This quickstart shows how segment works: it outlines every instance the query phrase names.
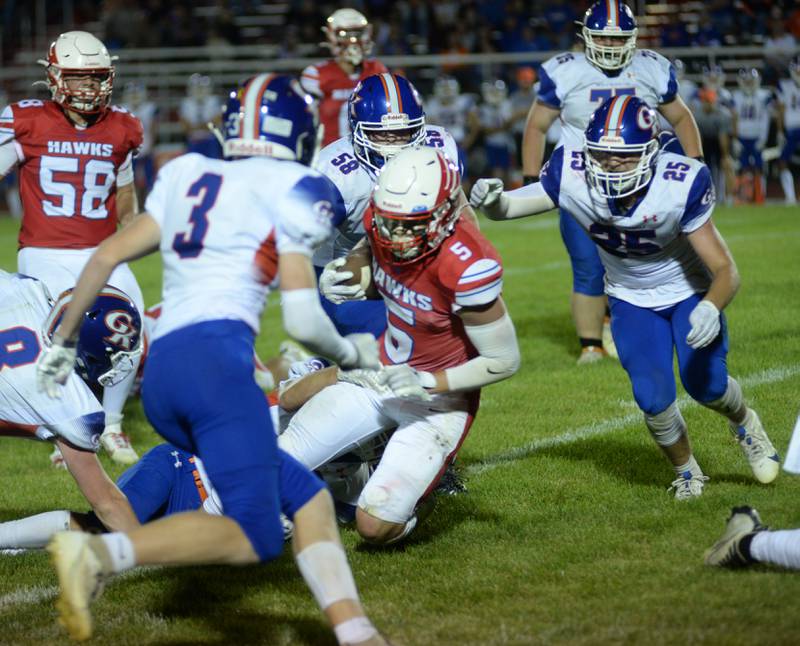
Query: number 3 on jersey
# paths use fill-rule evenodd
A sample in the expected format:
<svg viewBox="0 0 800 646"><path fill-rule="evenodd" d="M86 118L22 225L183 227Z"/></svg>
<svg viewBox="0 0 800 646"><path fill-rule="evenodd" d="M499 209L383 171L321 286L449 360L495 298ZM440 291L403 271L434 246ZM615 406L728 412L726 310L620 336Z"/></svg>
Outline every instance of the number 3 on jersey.
<svg viewBox="0 0 800 646"><path fill-rule="evenodd" d="M199 202L192 210L189 217L191 228L189 232L183 232L175 235L172 246L181 259L197 258L203 250L203 242L209 226L208 213L213 207L217 199L222 182L222 176L210 173L205 173L191 185L187 193L187 197L192 198L202 196Z"/></svg>

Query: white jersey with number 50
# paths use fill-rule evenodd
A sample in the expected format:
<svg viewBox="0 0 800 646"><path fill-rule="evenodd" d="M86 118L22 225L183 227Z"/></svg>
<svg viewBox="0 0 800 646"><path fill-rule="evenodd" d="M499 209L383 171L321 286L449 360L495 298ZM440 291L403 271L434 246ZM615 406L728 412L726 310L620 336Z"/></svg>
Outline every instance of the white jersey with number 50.
<svg viewBox="0 0 800 646"><path fill-rule="evenodd" d="M653 51L640 49L636 51L631 63L615 75L605 73L588 62L583 53L567 52L551 58L542 65L539 74L539 90L537 100L549 107L559 110L562 132L559 144L572 148L580 148L583 144L584 132L593 113L605 100L613 96L626 95L636 96L654 108L674 100L678 91L675 68L665 57Z"/></svg>
<svg viewBox="0 0 800 646"><path fill-rule="evenodd" d="M310 257L313 249L330 235L335 189L325 177L299 163L256 157L232 161L214 160L198 154L189 154L177 158L162 168L146 204L146 210L161 227L161 250L164 266L162 313L155 334L157 338L179 328L203 321L222 319L242 320L258 333L260 315L268 292L277 275L278 254L301 253Z"/></svg>
<svg viewBox="0 0 800 646"><path fill-rule="evenodd" d="M658 155L653 178L643 198L630 211L623 211L615 203L600 196L587 182L582 149L558 147L542 170L541 184L553 202L570 213L587 232L596 244L606 272L606 294L642 307L661 308L680 302L693 294L707 291L711 275L685 236L709 221L716 202L709 168L705 164L685 156L663 152Z"/></svg>
<svg viewBox="0 0 800 646"><path fill-rule="evenodd" d="M346 215L333 223L336 229L332 237L315 252L313 259L316 267L324 267L329 261L346 255L364 235L363 216L369 204L370 197L376 182L375 176L356 159L350 137L342 137L322 149L315 164L315 168L330 179L336 187ZM458 165L458 150L455 141L448 131L438 126L426 126L425 145L442 150L449 159Z"/></svg>

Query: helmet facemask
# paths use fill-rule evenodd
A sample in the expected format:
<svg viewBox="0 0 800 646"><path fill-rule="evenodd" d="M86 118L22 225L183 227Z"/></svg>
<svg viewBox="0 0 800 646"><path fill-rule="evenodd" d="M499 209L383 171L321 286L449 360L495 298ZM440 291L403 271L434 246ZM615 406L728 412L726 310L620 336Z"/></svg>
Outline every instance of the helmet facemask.
<svg viewBox="0 0 800 646"><path fill-rule="evenodd" d="M406 113L390 113L381 116L381 123L358 121L355 126L352 133L355 156L365 167L376 173L383 167L387 160L406 148L423 145L425 137L425 121L424 116L417 119L410 119Z"/></svg>
<svg viewBox="0 0 800 646"><path fill-rule="evenodd" d="M608 71L615 71L623 68L631 62L636 49L637 27L629 31L602 29L591 29L585 26L582 29L582 35L585 45L585 56L589 62L600 69ZM598 42L598 38L614 43L604 42Z"/></svg>
<svg viewBox="0 0 800 646"><path fill-rule="evenodd" d="M652 179L657 155L659 149L657 139L652 139L643 144L626 144L622 138L605 136L598 142L585 141L584 152L587 178L591 186L604 198L615 199L626 197L647 186Z"/></svg>
<svg viewBox="0 0 800 646"><path fill-rule="evenodd" d="M63 68L55 63L47 66L48 83L53 101L68 109L81 114L97 114L103 112L109 105L112 93L115 71L114 67L92 69L83 69Z"/></svg>
<svg viewBox="0 0 800 646"><path fill-rule="evenodd" d="M452 231L459 212L454 205L454 199L451 195L431 210L411 214L391 212L373 205L373 228L376 234L375 239L380 246L391 254L393 264L400 265L413 263L434 252Z"/></svg>

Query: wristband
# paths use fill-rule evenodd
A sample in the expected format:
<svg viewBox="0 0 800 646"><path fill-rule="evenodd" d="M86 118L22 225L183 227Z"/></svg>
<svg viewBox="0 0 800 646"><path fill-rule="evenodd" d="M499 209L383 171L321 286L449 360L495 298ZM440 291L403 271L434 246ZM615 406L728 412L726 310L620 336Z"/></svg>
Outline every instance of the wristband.
<svg viewBox="0 0 800 646"><path fill-rule="evenodd" d="M523 178L523 185L528 185L539 181L539 175L524 175Z"/></svg>

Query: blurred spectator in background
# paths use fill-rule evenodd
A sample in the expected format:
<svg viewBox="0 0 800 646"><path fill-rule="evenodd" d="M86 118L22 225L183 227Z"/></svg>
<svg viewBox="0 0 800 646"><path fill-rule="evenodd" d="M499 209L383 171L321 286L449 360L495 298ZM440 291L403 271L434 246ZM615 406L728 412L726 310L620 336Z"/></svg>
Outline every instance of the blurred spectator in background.
<svg viewBox="0 0 800 646"><path fill-rule="evenodd" d="M542 14L543 22L547 29L549 35L553 42L552 49L569 50L572 46L575 39L575 22L578 18L575 8L565 0L550 0L545 7Z"/></svg>
<svg viewBox="0 0 800 646"><path fill-rule="evenodd" d="M481 101L476 112L470 118L469 129L478 131L473 136L475 140L483 142L481 147L483 168L479 163L474 176L490 176L502 179L505 184L510 184L510 173L513 167L515 156L515 148L513 138L509 130L512 111L506 83L500 79L494 79L481 84ZM479 159L480 155L475 155L475 160Z"/></svg>
<svg viewBox="0 0 800 646"><path fill-rule="evenodd" d="M286 18L286 24L297 30L297 37L299 42L306 43L313 43L319 41L319 25L324 22L325 16L320 6L313 0L293 0ZM325 45L323 42L319 45Z"/></svg>
<svg viewBox="0 0 800 646"><path fill-rule="evenodd" d="M125 2L125 0L103 0L101 12L101 18L105 34L104 42L109 50L113 50L137 44L137 35L145 28L145 14L135 2Z"/></svg>
<svg viewBox="0 0 800 646"><path fill-rule="evenodd" d="M697 27L697 31L692 38L692 45L705 47L718 46L722 45L722 35L720 31L714 23L710 15L706 9L703 9L699 19Z"/></svg>
<svg viewBox="0 0 800 646"><path fill-rule="evenodd" d="M207 76L196 73L190 76L187 85L187 96L180 102L179 117L185 136L188 153L195 152L213 158L222 159L222 150L220 144L208 127L209 123L220 126L222 104L219 98L213 95L211 79Z"/></svg>
<svg viewBox="0 0 800 646"><path fill-rule="evenodd" d="M175 4L170 7L162 33L163 45L170 47L196 47L205 45L207 34L206 24L187 6L180 4Z"/></svg>
<svg viewBox="0 0 800 646"><path fill-rule="evenodd" d="M208 45L225 45L232 46L241 44L242 40L239 28L236 26L233 13L225 0L218 0L215 6L216 14L208 27L208 35L206 41Z"/></svg>
<svg viewBox="0 0 800 646"><path fill-rule="evenodd" d="M686 77L686 71L684 62L680 59L676 58L673 62L676 72L676 79L678 82L678 93L682 100L688 105L696 98L698 87L696 83Z"/></svg>
<svg viewBox="0 0 800 646"><path fill-rule="evenodd" d="M780 79L777 90L778 126L778 140L781 151L778 163L780 180L787 205L796 205L796 195L793 175L789 168L794 152L800 152L800 56L789 65L789 78Z"/></svg>
<svg viewBox="0 0 800 646"><path fill-rule="evenodd" d="M776 85L783 72L787 67L795 51L797 44L793 35L787 31L782 10L776 7L773 11L770 23L770 34L764 42L765 66L764 70L765 84Z"/></svg>
<svg viewBox="0 0 800 646"><path fill-rule="evenodd" d="M537 74L533 67L526 66L517 68L516 77L517 88L509 95L509 101L511 108L510 127L514 140L517 157L515 166L520 167L522 162L518 157L521 150L522 140L528 113L536 97L536 86Z"/></svg>
<svg viewBox="0 0 800 646"><path fill-rule="evenodd" d="M334 57L322 63L309 66L302 71L301 84L306 91L319 99L320 120L324 128L323 142L324 146L348 134L350 129L347 111L347 103L353 90L360 80L374 74L386 73L388 69L379 61L368 57L373 48L372 27L361 13L352 9L339 9L329 16L322 30L326 37L326 45Z"/></svg>
<svg viewBox="0 0 800 646"><path fill-rule="evenodd" d="M434 83L433 96L425 102L426 122L443 127L454 137L459 150L459 161L461 166L466 168L466 156L465 152L472 142L467 140L468 122L468 117L474 106L474 98L470 95L461 93L460 84L455 77L439 76Z"/></svg>
<svg viewBox="0 0 800 646"><path fill-rule="evenodd" d="M719 105L733 111L733 100L731 92L725 86L726 77L724 72L720 66L716 64L708 66L704 66L702 70L702 87L715 91Z"/></svg>
<svg viewBox="0 0 800 646"><path fill-rule="evenodd" d="M418 49L417 53L426 53L429 49L429 39L431 32L431 12L429 3L422 0L409 0L399 3L396 7L397 14L402 24L402 33L407 34L410 40L413 35L414 47Z"/></svg>
<svg viewBox="0 0 800 646"><path fill-rule="evenodd" d="M134 179L140 204L144 204L144 199L151 189L155 178L155 172L154 149L157 138L158 118L158 108L156 104L148 99L146 87L139 81L126 83L122 99L122 106L139 118L143 128L143 141L138 153L133 159Z"/></svg>
<svg viewBox="0 0 800 646"><path fill-rule="evenodd" d="M662 47L687 47L691 45L691 39L679 11L677 10L669 14L667 25L662 26L660 42Z"/></svg>
<svg viewBox="0 0 800 646"><path fill-rule="evenodd" d="M695 100L690 103L701 137L705 160L711 171L715 187L719 196L726 196L726 202L732 203L735 184L735 178L731 154L731 140L733 128L733 121L731 112L720 103L716 90L708 87L703 87L698 90Z"/></svg>

